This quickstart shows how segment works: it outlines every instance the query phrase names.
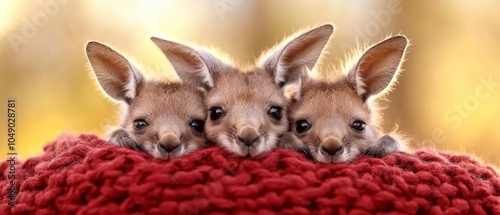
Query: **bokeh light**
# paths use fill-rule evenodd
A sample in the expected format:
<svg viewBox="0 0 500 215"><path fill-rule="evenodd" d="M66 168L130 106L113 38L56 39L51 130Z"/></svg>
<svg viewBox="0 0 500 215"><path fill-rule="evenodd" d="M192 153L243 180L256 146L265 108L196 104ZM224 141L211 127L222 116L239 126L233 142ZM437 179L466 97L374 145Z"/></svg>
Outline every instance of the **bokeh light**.
<svg viewBox="0 0 500 215"><path fill-rule="evenodd" d="M119 106L103 96L91 76L83 48L87 41L96 40L110 45L124 53L152 77L178 79L168 62L150 40L151 35L190 44L216 47L230 55L239 65L252 65L260 53L295 31L310 26L327 22L336 24L336 32L317 71L327 76L334 76L333 68L339 66L345 56L360 44L377 42L389 35L401 33L407 36L412 42L402 74L394 90L387 97L383 126L387 132L399 124L399 130L414 138L410 144L412 148L429 147L473 154L490 163L500 165L500 133L496 123L500 120L500 79L498 53L500 46L500 2L491 0L478 3L471 1L401 1L397 0L377 1L264 1L218 0L203 1L187 0L153 1L98 1L48 0L26 1L4 0L0 2L0 98L2 102L0 106L0 133L4 144L0 148L0 158L7 158L6 129L7 99L17 99L17 151L22 160L43 153L43 146L63 133L79 134L85 132L103 134L107 126L115 124L119 118Z"/></svg>

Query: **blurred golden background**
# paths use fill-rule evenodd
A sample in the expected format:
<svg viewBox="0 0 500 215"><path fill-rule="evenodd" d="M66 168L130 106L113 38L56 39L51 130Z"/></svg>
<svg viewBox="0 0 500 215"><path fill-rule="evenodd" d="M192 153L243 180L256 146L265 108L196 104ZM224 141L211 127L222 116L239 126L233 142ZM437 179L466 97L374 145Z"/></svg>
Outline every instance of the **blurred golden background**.
<svg viewBox="0 0 500 215"><path fill-rule="evenodd" d="M399 130L414 138L410 145L414 148L429 147L473 154L490 163L500 166L500 131L496 123L500 121L500 62L498 53L500 46L500 1L486 1L402 1L398 0L378 1L269 1L219 0L200 1L192 0L149 1L101 1L45 0L29 1L1 0L0 5L0 99L0 131L2 142L0 158L7 158L7 99L15 99L17 104L17 151L21 160L40 154L43 146L64 132L76 134L87 132L103 135L107 125L113 125L119 120L118 105L105 98L90 75L90 70L84 52L84 46L88 40L96 40L111 45L131 58L151 75L178 79L167 61L150 39L151 35L186 43L217 47L230 55L238 64L251 65L261 52L295 31L313 25L329 22L336 24L336 32L319 69L327 72L334 66L339 65L344 55L349 53L358 43L376 43L389 34L405 34L412 43L403 72L395 89L387 98L384 127L388 132L399 123Z"/></svg>

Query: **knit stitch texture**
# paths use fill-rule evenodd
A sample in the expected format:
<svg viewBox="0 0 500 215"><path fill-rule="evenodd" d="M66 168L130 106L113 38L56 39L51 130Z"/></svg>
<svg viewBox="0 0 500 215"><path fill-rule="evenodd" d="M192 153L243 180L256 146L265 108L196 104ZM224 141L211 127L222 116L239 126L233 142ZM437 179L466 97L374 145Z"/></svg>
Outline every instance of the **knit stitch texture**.
<svg viewBox="0 0 500 215"><path fill-rule="evenodd" d="M429 149L420 150L410 153L394 153L381 159L363 156L347 164L323 164L312 162L300 153L279 149L255 159L237 158L218 146L204 149L170 161L158 160L146 154L115 146L92 134L83 134L77 137L64 134L46 146L42 155L17 164L15 185L18 191L15 208L8 205L10 181L7 177L10 163L4 162L0 163L0 214L140 214L334 214L500 214L500 187L499 174L492 168L467 155L457 155Z"/></svg>

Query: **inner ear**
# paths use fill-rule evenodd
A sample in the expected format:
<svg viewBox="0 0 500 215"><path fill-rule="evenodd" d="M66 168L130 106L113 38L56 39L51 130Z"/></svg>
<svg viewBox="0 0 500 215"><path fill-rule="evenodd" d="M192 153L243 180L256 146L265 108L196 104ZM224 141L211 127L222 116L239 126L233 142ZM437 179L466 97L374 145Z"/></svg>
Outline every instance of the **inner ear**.
<svg viewBox="0 0 500 215"><path fill-rule="evenodd" d="M229 66L217 57L201 49L190 47L180 43L175 42L154 37L150 38L161 50L167 58L182 81L183 81L196 87L200 87L208 91L213 87L213 74L222 71Z"/></svg>
<svg viewBox="0 0 500 215"><path fill-rule="evenodd" d="M325 24L304 32L295 35L286 40L266 54L262 55L259 60L259 65L272 75L277 85L281 87L298 80L305 69L312 69L317 62L333 31L333 26L330 24Z"/></svg>
<svg viewBox="0 0 500 215"><path fill-rule="evenodd" d="M117 61L116 57L113 57L105 53L102 53L96 56L89 56L89 58L96 58L94 59L90 59L92 63L91 64L94 70L95 71L107 71L105 72L95 72L95 73L96 77L105 91L111 96L118 99L123 96L125 99L123 92L126 92L126 86L130 79L130 74L124 71L130 70L129 66L125 64L120 61ZM108 81L104 79L113 79L116 81Z"/></svg>
<svg viewBox="0 0 500 215"><path fill-rule="evenodd" d="M112 98L116 100L126 101L128 104L136 95L140 84L142 83L143 79L142 73L122 55L105 45L91 40L86 47L86 53L97 80L105 92Z"/></svg>
<svg viewBox="0 0 500 215"><path fill-rule="evenodd" d="M349 76L350 82L354 84L356 87L357 94L365 99L369 97L380 93L385 89L389 87L393 79L395 79L400 66L402 62L405 51L409 41L403 36L395 36L379 43L367 50L360 58L356 65L355 69L349 72Z"/></svg>

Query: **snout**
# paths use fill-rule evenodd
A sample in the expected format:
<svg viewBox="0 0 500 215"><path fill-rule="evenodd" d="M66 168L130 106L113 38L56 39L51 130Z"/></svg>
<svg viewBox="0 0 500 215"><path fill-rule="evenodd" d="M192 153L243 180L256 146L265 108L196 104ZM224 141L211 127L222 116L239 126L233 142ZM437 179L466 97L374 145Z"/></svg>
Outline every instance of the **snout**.
<svg viewBox="0 0 500 215"><path fill-rule="evenodd" d="M345 147L343 145L341 140L335 137L327 137L323 142L322 140L321 149L322 153L323 153L326 155L335 156L343 153Z"/></svg>
<svg viewBox="0 0 500 215"><path fill-rule="evenodd" d="M261 137L258 131L255 127L251 126L243 126L242 128L238 130L236 140L237 143L244 146L249 147L256 145L260 142L261 138Z"/></svg>
<svg viewBox="0 0 500 215"><path fill-rule="evenodd" d="M172 134L169 133L162 136L161 137L159 140L157 145L159 150L166 153L170 153L179 148L180 148L180 141L178 137L176 135Z"/></svg>

